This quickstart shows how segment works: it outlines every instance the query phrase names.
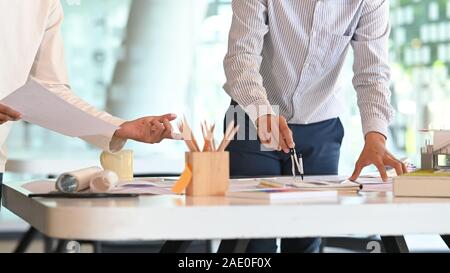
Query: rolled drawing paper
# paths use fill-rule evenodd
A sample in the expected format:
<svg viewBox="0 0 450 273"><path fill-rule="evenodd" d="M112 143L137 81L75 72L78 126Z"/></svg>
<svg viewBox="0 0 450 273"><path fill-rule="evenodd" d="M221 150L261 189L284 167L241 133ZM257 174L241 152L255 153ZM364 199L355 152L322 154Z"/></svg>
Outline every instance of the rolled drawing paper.
<svg viewBox="0 0 450 273"><path fill-rule="evenodd" d="M116 187L119 182L119 178L117 174L115 172L106 170L108 171L106 171L100 172L96 174L91 178L90 183L90 191L94 193L105 193L110 191Z"/></svg>
<svg viewBox="0 0 450 273"><path fill-rule="evenodd" d="M68 193L80 192L89 188L91 178L96 174L102 171L102 169L98 167L93 167L74 171L61 174L58 178L56 182L56 189L61 192Z"/></svg>

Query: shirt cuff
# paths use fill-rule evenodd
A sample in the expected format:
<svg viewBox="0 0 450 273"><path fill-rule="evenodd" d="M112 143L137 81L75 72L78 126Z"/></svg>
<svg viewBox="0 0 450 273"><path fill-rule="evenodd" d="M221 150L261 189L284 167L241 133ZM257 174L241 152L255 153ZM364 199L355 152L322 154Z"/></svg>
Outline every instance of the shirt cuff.
<svg viewBox="0 0 450 273"><path fill-rule="evenodd" d="M109 152L114 153L116 153L123 149L123 148L128 140L117 137L113 135L109 143ZM127 121L114 117L113 115L111 118L111 123L112 123L118 127L119 127L124 123Z"/></svg>
<svg viewBox="0 0 450 273"><path fill-rule="evenodd" d="M80 138L89 143L105 151L112 153L116 153L123 149L127 141L127 140L112 136L93 135L95 136L88 136L80 137Z"/></svg>
<svg viewBox="0 0 450 273"><path fill-rule="evenodd" d="M124 139L113 136L109 144L109 152L114 153L116 153L122 150L125 145L127 141L128 140Z"/></svg>
<svg viewBox="0 0 450 273"><path fill-rule="evenodd" d="M249 117L252 123L254 124L255 128L257 128L257 126L256 121L261 117L267 115L277 115L274 111L272 107L272 106L267 99L260 99L244 107L243 108L246 113Z"/></svg>
<svg viewBox="0 0 450 273"><path fill-rule="evenodd" d="M114 136L114 132L113 135L103 135L85 136L80 138L84 140L84 141L89 142L89 143L98 147L103 150L111 153L115 153L118 152L123 149L127 141L126 139L119 138ZM107 118L107 122L109 122L118 127L120 127L125 121L115 117L111 116Z"/></svg>
<svg viewBox="0 0 450 273"><path fill-rule="evenodd" d="M387 139L388 133L389 122L383 119L377 118L369 118L371 119L363 120L362 124L364 137L365 136L371 132L376 132L381 134L385 136L386 140Z"/></svg>

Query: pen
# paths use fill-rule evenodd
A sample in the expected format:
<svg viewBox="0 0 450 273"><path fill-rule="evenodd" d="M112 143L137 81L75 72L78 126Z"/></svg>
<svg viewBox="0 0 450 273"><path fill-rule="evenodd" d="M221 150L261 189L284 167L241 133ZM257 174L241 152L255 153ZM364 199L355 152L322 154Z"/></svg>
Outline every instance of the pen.
<svg viewBox="0 0 450 273"><path fill-rule="evenodd" d="M295 182L296 180L296 173L295 164L293 163L297 162L295 160L295 155L293 154L291 154L292 168L292 174Z"/></svg>
<svg viewBox="0 0 450 273"><path fill-rule="evenodd" d="M294 162L300 174L302 180L304 180L304 175L303 160L301 152L297 158L297 153L295 149L296 148L292 149L291 150L291 160L293 161L292 164L294 165ZM295 169L293 165L292 172L293 170L294 181L295 179Z"/></svg>
<svg viewBox="0 0 450 273"><path fill-rule="evenodd" d="M295 183L296 181L296 165L298 169L298 162L295 148L289 150L291 154L290 154L292 166L292 175Z"/></svg>
<svg viewBox="0 0 450 273"><path fill-rule="evenodd" d="M299 170L301 177L302 180L304 180L304 172L303 161L302 154L299 154L299 159L298 157L299 165Z"/></svg>

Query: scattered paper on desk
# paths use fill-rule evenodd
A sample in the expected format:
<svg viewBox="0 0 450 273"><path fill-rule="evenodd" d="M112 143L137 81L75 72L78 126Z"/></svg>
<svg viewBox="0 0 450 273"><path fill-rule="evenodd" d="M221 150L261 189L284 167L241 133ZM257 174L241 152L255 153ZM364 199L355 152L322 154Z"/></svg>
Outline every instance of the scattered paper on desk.
<svg viewBox="0 0 450 273"><path fill-rule="evenodd" d="M173 183L170 184L166 183L160 183L144 182L140 180L135 181L125 182L118 183L117 187L107 192L110 193L137 194L142 195L172 195L171 187ZM43 181L38 181L27 183L21 186L23 188L33 194L46 194L55 191L55 181L49 180L41 180Z"/></svg>
<svg viewBox="0 0 450 273"><path fill-rule="evenodd" d="M18 89L2 100L0 102L1 103L21 113L23 120L71 137L82 137L99 135L106 136L112 136L118 127L91 115L64 100L35 81L31 80L25 85Z"/></svg>
<svg viewBox="0 0 450 273"><path fill-rule="evenodd" d="M352 191L357 192L362 189L362 185L359 184L354 182L349 181L345 181L340 183L331 182L319 181L306 181L302 182L293 182L293 186L300 189L307 190L316 190L323 191L321 190L326 190L347 191L345 192Z"/></svg>
<svg viewBox="0 0 450 273"><path fill-rule="evenodd" d="M44 180L42 181L36 181L27 183L22 185L21 187L29 191L30 193L35 194L45 194L50 192L55 191L55 182L53 181Z"/></svg>
<svg viewBox="0 0 450 273"><path fill-rule="evenodd" d="M170 188L165 187L149 186L142 187L142 186L143 185L134 187L119 185L118 187L108 192L109 193L124 193L129 194L150 195L172 195L173 193Z"/></svg>
<svg viewBox="0 0 450 273"><path fill-rule="evenodd" d="M348 180L348 176L342 176L335 175L331 176L306 176L303 182L300 178L295 179L289 176L265 178L232 179L230 182L230 192L237 192L241 191L254 190L259 188L258 186L262 180L273 181L280 184L283 184L287 187L296 187L302 189L308 190L321 189L326 190L335 189L341 192L349 192L347 191L355 192L360 190L364 192L391 192L393 187L392 178L389 178L388 182L383 182L379 176L361 176L355 183Z"/></svg>
<svg viewBox="0 0 450 273"><path fill-rule="evenodd" d="M364 185L371 184L392 184L393 180L393 178L389 177L387 182L384 182L381 178L381 177L362 176L357 179L357 182Z"/></svg>
<svg viewBox="0 0 450 273"><path fill-rule="evenodd" d="M289 199L293 200L314 199L330 198L337 199L338 193L337 191L306 191L298 189L293 188L261 189L254 190L239 191L231 192L227 192L226 196L232 198L240 198L261 199L273 201L274 200L284 200Z"/></svg>
<svg viewBox="0 0 450 273"><path fill-rule="evenodd" d="M382 183L378 184L363 184L363 188L362 191L365 192L392 192L393 190L393 183Z"/></svg>
<svg viewBox="0 0 450 273"><path fill-rule="evenodd" d="M248 190L253 190L258 189L258 185L260 184L260 180L258 179L231 179L230 181L229 188L228 192L236 192Z"/></svg>
<svg viewBox="0 0 450 273"><path fill-rule="evenodd" d="M357 182L361 184L363 188L362 189L363 192L392 192L393 190L393 178L388 178L388 182L383 182L380 176L374 176L368 175L370 176L364 175L366 176L360 176L357 180Z"/></svg>
<svg viewBox="0 0 450 273"><path fill-rule="evenodd" d="M183 194L191 182L192 180L192 173L191 169L187 163L185 169L180 178L178 182L173 186L172 191L173 192L177 194Z"/></svg>

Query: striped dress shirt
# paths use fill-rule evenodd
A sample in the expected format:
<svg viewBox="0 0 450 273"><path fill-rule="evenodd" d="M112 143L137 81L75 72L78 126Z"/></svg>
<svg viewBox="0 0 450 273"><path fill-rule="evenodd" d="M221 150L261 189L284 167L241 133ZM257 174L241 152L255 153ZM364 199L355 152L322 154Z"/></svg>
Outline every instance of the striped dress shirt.
<svg viewBox="0 0 450 273"><path fill-rule="evenodd" d="M353 84L355 88L360 111L364 135L373 131L387 136L387 131L394 114L390 101L390 70L388 56L388 40L390 32L388 0L232 0L233 18L229 38L229 46L224 65L227 81L223 89L247 112L254 123L258 117L270 113L275 114L273 106L277 106L280 113L292 124L305 124L314 123L338 117L345 106L341 97L341 90L337 84L350 44L354 52L354 73ZM259 108L259 112L247 110Z"/></svg>

